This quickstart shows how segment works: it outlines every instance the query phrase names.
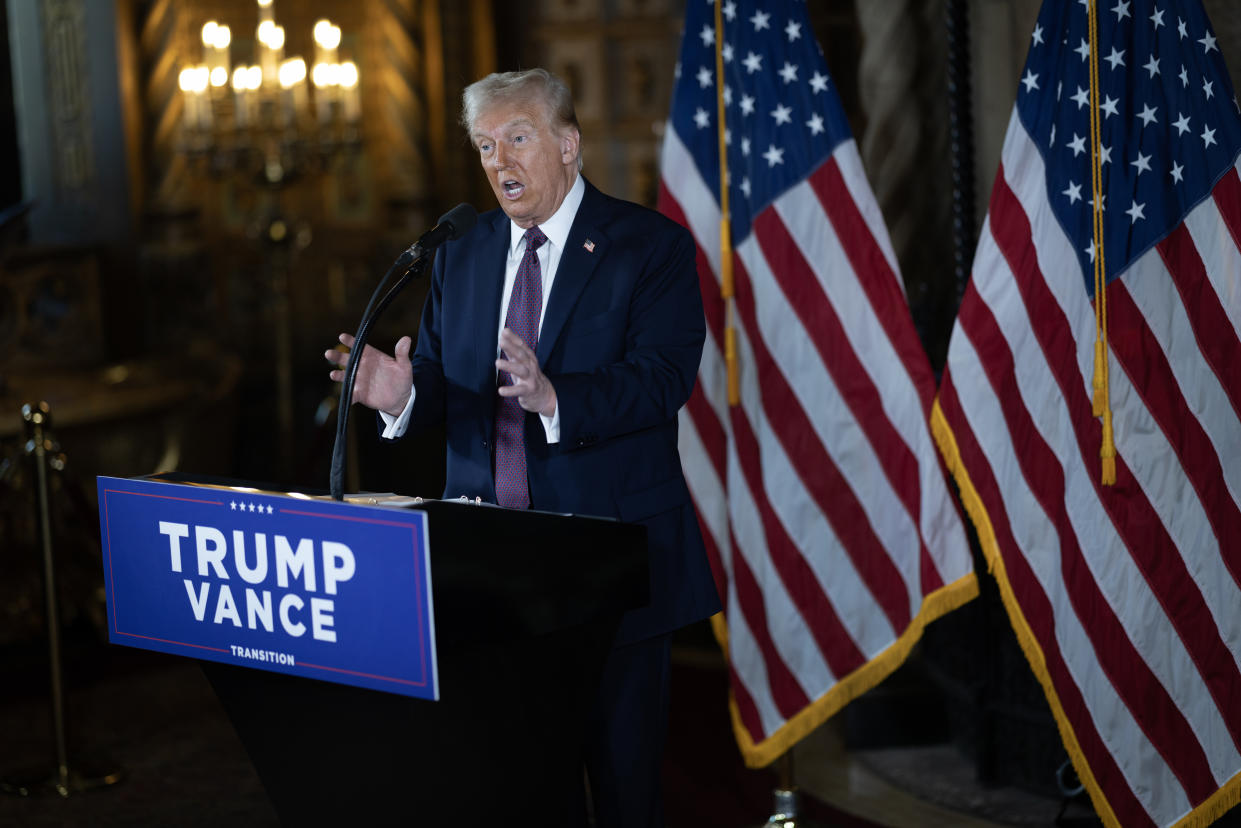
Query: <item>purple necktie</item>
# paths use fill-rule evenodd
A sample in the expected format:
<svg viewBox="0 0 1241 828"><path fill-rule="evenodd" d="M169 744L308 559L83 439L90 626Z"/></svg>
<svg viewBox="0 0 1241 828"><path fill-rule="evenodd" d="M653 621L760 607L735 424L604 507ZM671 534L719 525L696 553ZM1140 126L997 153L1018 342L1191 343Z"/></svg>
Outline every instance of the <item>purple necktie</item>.
<svg viewBox="0 0 1241 828"><path fill-rule="evenodd" d="M524 438L525 413L516 397L497 396L494 442L495 446L495 482L498 504L505 507L524 509L530 506ZM525 251L517 271L504 324L532 350L537 350L538 333L542 304L542 281L537 249L548 239L537 226L525 232ZM508 372L500 371L498 381L500 385L513 384Z"/></svg>

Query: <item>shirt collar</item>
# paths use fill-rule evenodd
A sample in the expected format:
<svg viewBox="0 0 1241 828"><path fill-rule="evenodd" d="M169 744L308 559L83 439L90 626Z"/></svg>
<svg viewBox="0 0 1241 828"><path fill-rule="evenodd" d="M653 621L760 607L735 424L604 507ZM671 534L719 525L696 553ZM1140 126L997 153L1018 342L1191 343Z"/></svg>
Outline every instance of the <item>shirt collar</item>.
<svg viewBox="0 0 1241 828"><path fill-rule="evenodd" d="M538 226L552 244L562 251L565 247L570 230L584 196L585 184L582 176L579 172L574 183L557 210L549 220ZM509 256L516 256L522 243L526 230L520 227L515 222L510 222L511 229Z"/></svg>

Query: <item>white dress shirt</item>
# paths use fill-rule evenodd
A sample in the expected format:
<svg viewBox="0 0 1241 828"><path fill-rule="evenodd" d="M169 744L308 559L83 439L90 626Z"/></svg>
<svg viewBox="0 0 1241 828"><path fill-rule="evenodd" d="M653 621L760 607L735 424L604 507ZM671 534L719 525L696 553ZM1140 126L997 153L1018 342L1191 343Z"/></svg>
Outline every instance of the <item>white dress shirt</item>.
<svg viewBox="0 0 1241 828"><path fill-rule="evenodd" d="M539 324L541 330L556 273L570 231L584 195L584 181L580 173L559 208L547 222L538 225L548 240L535 252L539 260L542 281L542 301ZM525 229L510 221L510 242L505 266L504 283L496 332L496 358L500 355L499 336L505 325L508 307L518 268L525 251ZM381 437L392 439L402 436L406 430L414 404L415 391L411 386L410 398L401 414L395 417L383 411L379 412L385 426ZM560 430L559 406L551 416L540 415L548 444L559 442Z"/></svg>

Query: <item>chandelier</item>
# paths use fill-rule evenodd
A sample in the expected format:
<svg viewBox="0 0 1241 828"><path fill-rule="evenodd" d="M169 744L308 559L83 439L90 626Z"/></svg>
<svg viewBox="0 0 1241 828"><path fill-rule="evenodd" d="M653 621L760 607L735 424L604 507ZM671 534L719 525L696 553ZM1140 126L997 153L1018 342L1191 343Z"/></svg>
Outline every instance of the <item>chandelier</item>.
<svg viewBox="0 0 1241 828"><path fill-rule="evenodd" d="M326 18L318 20L313 27L314 56L309 68L303 55L285 55L286 31L275 19L273 0L257 0L257 22L253 41L235 43L230 25L211 19L201 26L201 58L179 70L179 84L183 103L179 147L193 158L205 160L211 172L237 171L254 172L273 185L311 164L321 165L343 150L360 147L361 100L359 67L352 59L341 60L342 29Z"/></svg>

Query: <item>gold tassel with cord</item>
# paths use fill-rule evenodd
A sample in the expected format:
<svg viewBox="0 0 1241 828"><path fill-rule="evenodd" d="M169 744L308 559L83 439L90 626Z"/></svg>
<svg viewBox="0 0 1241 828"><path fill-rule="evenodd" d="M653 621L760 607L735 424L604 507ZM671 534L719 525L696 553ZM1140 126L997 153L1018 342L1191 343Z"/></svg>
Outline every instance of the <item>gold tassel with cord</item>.
<svg viewBox="0 0 1241 828"><path fill-rule="evenodd" d="M1092 385L1093 389L1092 404L1094 417L1104 416L1106 404L1106 384L1104 378L1104 344L1101 338L1096 338L1094 345L1094 364Z"/></svg>
<svg viewBox="0 0 1241 828"><path fill-rule="evenodd" d="M1109 405L1105 410L1103 416L1103 432L1100 453L1102 464L1102 485L1115 485L1116 479L1116 450L1114 444L1112 421L1112 413Z"/></svg>
<svg viewBox="0 0 1241 828"><path fill-rule="evenodd" d="M736 342L736 331L734 326L730 325L725 329L725 353L727 373L728 402L730 406L736 406L740 404L739 389L739 367Z"/></svg>

